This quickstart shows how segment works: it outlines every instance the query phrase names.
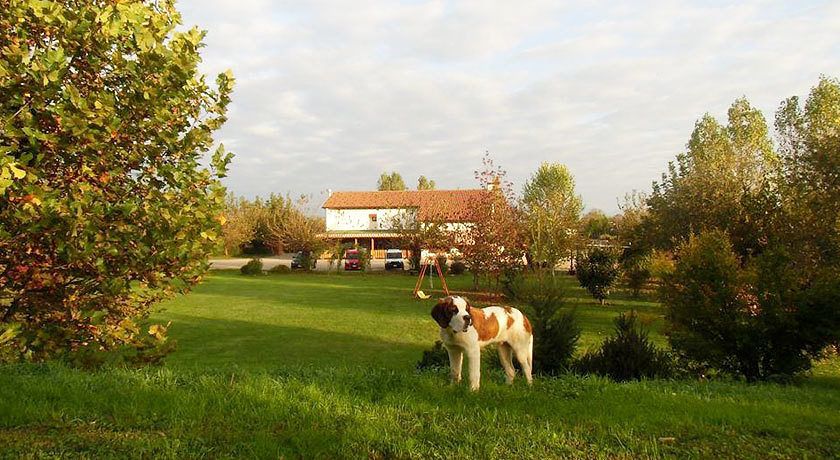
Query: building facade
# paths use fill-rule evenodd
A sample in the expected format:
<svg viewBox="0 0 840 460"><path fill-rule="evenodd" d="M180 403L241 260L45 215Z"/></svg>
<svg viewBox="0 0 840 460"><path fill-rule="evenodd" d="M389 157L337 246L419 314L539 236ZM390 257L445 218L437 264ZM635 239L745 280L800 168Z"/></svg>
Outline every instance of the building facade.
<svg viewBox="0 0 840 460"><path fill-rule="evenodd" d="M355 192L333 192L324 204L326 227L324 237L336 241L358 245L369 249L374 258L384 258L386 249L402 249L400 240L402 230L413 225L421 225L435 223L444 225L451 230L471 223L474 204L486 191L479 189L468 190L426 190Z"/></svg>

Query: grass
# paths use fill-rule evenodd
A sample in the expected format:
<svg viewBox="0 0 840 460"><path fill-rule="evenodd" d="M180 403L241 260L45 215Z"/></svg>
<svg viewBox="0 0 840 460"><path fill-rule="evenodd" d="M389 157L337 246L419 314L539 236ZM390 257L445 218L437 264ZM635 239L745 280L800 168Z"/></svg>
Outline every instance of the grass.
<svg viewBox="0 0 840 460"><path fill-rule="evenodd" d="M530 389L520 381L512 388L505 386L500 371L486 368L479 394L448 384L445 372L415 372L414 364L437 337L437 328L428 313L433 303L411 300L412 277L396 275L287 275L250 278L227 272L214 274L191 294L167 302L154 319L173 322L169 333L180 345L162 368L79 371L56 364L0 367L0 457L224 458L229 457L268 458L516 458L737 457L768 458L835 457L840 448L840 359L819 363L811 377L795 385L747 384L735 381L649 381L618 384L599 378L567 376L555 379L538 379ZM650 322L653 338L664 345L660 307L655 302L634 300L619 292L609 306L600 307L569 281L569 303L576 308L583 328L582 347L596 346L610 331L613 317L634 307ZM465 289L472 281L466 277L450 278L451 289Z"/></svg>

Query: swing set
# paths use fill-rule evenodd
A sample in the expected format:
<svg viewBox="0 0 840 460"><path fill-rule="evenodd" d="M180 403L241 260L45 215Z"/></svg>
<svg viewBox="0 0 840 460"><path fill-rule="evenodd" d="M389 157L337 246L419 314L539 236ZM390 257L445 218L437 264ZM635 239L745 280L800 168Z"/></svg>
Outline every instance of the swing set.
<svg viewBox="0 0 840 460"><path fill-rule="evenodd" d="M431 269L432 266L437 270L437 274L440 279L443 290L448 297L450 294L446 281L436 255L432 254L425 257L424 261L421 265L418 279L413 292L414 297L423 300L428 299L432 296L426 293L421 289L423 280L425 276ZM430 274L429 279L429 287L430 291L434 289L433 277Z"/></svg>

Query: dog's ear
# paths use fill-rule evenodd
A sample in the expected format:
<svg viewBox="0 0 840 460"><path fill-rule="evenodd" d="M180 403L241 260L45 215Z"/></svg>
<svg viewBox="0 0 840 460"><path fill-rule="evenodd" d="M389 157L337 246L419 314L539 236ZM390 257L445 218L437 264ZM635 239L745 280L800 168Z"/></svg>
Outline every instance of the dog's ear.
<svg viewBox="0 0 840 460"><path fill-rule="evenodd" d="M441 328L446 328L449 324L453 315L452 309L452 305L448 299L444 298L439 300L439 301L432 310L431 313L432 318L436 321Z"/></svg>

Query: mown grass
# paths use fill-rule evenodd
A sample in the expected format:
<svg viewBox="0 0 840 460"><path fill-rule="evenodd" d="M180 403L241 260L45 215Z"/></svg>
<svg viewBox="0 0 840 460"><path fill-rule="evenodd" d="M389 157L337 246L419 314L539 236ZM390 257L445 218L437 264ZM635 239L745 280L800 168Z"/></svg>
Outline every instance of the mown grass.
<svg viewBox="0 0 840 460"><path fill-rule="evenodd" d="M793 385L749 384L733 381L651 381L616 384L603 379L568 376L555 379L540 378L530 389L519 380L513 388L505 386L500 371L487 368L478 394L448 384L445 371L417 373L413 366L438 333L428 314L433 302L412 301L410 276L292 275L249 278L230 273L216 273L189 295L169 301L155 319L173 322L170 332L180 345L163 368L78 371L56 364L0 367L0 451L3 457L225 458L467 458L782 457L834 457L840 449L840 360L821 362L811 377ZM632 307L650 316L653 335L662 344L660 310L656 303L635 301L621 294L608 307L601 307L570 285L569 298L582 320L584 345L593 346L609 333L613 316ZM466 288L470 279L451 278L453 288Z"/></svg>

